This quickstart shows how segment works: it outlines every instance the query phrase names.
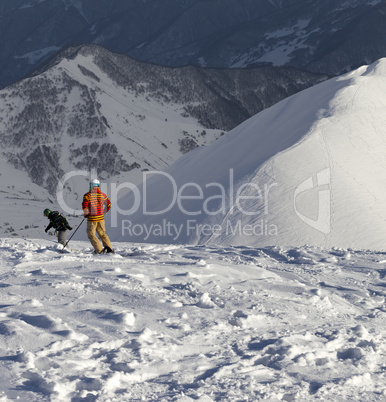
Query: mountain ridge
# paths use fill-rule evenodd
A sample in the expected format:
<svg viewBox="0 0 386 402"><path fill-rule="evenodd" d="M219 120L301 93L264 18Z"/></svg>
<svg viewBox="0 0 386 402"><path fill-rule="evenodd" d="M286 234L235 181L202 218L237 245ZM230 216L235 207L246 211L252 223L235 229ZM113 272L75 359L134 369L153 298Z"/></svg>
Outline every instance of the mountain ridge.
<svg viewBox="0 0 386 402"><path fill-rule="evenodd" d="M325 0L322 4L315 0L292 0L288 3L267 1L261 2L226 0L222 2L190 0L182 2L175 0L136 2L128 2L121 0L86 0L82 2L62 0L40 1L22 0L18 1L2 0L0 4L0 34L4 39L0 45L1 86L6 86L32 73L37 66L55 55L67 46L94 43L105 47L111 51L127 54L136 59L162 65L176 66L193 65L207 67L230 68L234 67L247 68L265 64L292 67L322 74L338 75L384 56L386 50L384 46L386 2L382 0L367 2L362 0L340 1Z"/></svg>

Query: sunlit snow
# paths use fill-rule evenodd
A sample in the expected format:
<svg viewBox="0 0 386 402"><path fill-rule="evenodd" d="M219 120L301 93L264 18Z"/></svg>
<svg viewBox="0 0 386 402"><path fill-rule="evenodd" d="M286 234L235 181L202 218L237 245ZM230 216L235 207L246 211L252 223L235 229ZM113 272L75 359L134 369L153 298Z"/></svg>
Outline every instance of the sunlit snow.
<svg viewBox="0 0 386 402"><path fill-rule="evenodd" d="M58 245L46 240L1 239L0 244L0 285L2 289L0 305L0 400L47 401L123 401L146 400L178 401L293 400L306 402L313 400L380 401L386 398L385 372L386 344L385 317L385 275L386 253L341 249L270 247L261 248L233 247L228 248L115 244L117 254L94 256L87 242L71 242L71 252L61 253Z"/></svg>

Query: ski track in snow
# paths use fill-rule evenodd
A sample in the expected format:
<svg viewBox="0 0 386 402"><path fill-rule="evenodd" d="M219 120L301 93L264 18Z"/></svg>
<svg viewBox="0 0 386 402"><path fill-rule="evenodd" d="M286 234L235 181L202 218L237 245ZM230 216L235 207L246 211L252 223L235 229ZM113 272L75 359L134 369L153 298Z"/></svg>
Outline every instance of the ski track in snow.
<svg viewBox="0 0 386 402"><path fill-rule="evenodd" d="M303 247L298 248L268 247L264 248L142 245L119 243L116 255L93 256L88 242L72 242L73 251L61 253L55 243L43 240L1 239L0 244L0 375L0 402L16 399L24 401L191 401L249 401L259 400L282 401L338 400L383 401L386 397L386 334L385 330L386 254L381 252Z"/></svg>

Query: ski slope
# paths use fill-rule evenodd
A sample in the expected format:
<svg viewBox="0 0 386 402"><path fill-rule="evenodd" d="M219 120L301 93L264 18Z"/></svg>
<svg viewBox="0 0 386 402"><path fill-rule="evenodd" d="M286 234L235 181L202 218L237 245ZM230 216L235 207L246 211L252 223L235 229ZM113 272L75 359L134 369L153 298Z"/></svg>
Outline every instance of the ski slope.
<svg viewBox="0 0 386 402"><path fill-rule="evenodd" d="M119 201L119 209L112 213L112 238L117 241L132 241L156 243L262 246L272 245L301 246L306 244L324 247L352 247L360 249L383 249L386 241L386 124L386 58L368 66L364 66L346 75L329 80L290 97L249 119L211 145L197 149L181 158L162 174L156 173L145 182L140 192L133 192Z"/></svg>
<svg viewBox="0 0 386 402"><path fill-rule="evenodd" d="M189 401L233 401L237 400L302 401L324 400L365 401L384 401L386 397L385 366L386 351L385 296L386 253L378 252L310 247L227 247L117 244L116 255L92 256L89 242L72 242L72 252L60 253L57 244L48 240L0 239L0 377L0 401L132 401L136 400Z"/></svg>

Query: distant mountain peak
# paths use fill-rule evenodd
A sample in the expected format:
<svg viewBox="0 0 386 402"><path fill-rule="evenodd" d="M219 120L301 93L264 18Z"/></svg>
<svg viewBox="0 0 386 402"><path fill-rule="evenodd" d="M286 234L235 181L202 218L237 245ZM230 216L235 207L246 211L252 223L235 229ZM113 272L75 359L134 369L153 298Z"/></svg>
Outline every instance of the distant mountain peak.
<svg viewBox="0 0 386 402"><path fill-rule="evenodd" d="M201 1L197 0L181 1L173 0L153 1L101 0L85 1L69 0L31 1L8 1L0 3L0 35L2 39L0 46L0 86L6 86L30 74L39 66L68 46L90 43L98 44L112 51L129 55L135 59L174 67L192 65L214 68L249 68L267 64L271 65L291 67L328 75L340 74L364 64L377 60L385 54L386 5L383 0L364 1L360 0L320 0L263 1L253 2L244 0Z"/></svg>

